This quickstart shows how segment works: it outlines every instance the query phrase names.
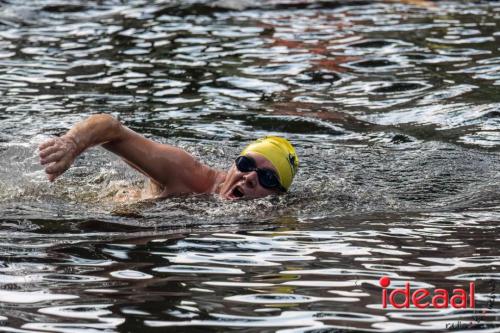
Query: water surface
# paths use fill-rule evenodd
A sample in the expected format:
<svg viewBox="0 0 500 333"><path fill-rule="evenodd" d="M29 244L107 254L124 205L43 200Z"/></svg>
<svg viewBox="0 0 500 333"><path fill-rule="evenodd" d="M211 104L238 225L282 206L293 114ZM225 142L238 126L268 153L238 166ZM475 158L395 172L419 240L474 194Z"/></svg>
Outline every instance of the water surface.
<svg viewBox="0 0 500 333"><path fill-rule="evenodd" d="M0 330L11 332L105 332L156 331L225 332L444 331L455 323L453 330L500 331L499 289L499 231L500 63L499 34L500 5L494 1L319 2L297 1L106 1L68 2L8 0L0 8L0 234ZM61 134L88 115L102 112L111 113L133 129L158 141L178 145L213 167L227 168L246 143L265 134L283 135L294 143L300 156L300 171L289 195L228 204L214 197L177 198L160 201L116 201L116 197L144 186L144 179L117 158L99 148L87 151L63 177L52 185L46 181L36 153L36 145L50 136ZM383 276L391 277L393 287L402 287L407 280L415 288L464 288L473 280L476 285L476 309L382 309L379 278Z"/></svg>

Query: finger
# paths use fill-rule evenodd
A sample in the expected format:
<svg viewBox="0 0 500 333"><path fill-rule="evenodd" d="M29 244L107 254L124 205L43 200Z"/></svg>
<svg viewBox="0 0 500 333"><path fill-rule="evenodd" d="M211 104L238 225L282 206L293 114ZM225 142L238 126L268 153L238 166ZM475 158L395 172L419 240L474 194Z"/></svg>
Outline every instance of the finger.
<svg viewBox="0 0 500 333"><path fill-rule="evenodd" d="M57 176L54 174L47 174L47 179L48 177L49 182L53 182Z"/></svg>
<svg viewBox="0 0 500 333"><path fill-rule="evenodd" d="M39 150L42 150L50 146L55 144L56 140L55 138L48 140L38 145Z"/></svg>
<svg viewBox="0 0 500 333"><path fill-rule="evenodd" d="M62 160L55 162L48 166L45 170L46 173L51 174L60 172L64 172L67 168L66 161Z"/></svg>
<svg viewBox="0 0 500 333"><path fill-rule="evenodd" d="M64 152L62 151L56 151L56 152L48 156L41 159L40 162L43 165L53 162L56 162L60 160L64 156Z"/></svg>
<svg viewBox="0 0 500 333"><path fill-rule="evenodd" d="M59 149L60 148L54 145L47 148L45 148L39 152L39 157L43 159L44 158L58 151Z"/></svg>
<svg viewBox="0 0 500 333"><path fill-rule="evenodd" d="M47 173L47 177L50 182L52 182L57 178L64 172L62 171L54 173Z"/></svg>

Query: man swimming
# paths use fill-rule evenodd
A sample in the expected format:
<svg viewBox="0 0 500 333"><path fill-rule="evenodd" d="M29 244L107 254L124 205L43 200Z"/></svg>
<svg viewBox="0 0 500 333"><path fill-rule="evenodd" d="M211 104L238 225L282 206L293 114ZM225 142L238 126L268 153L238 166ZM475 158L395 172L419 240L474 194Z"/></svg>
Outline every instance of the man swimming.
<svg viewBox="0 0 500 333"><path fill-rule="evenodd" d="M271 136L259 139L249 144L236 159L227 172L214 169L201 163L183 149L166 144L161 144L148 139L126 127L113 117L106 114L98 114L78 123L65 134L60 137L51 139L39 145L40 164L44 165L49 181L53 181L67 170L73 163L76 157L92 146L101 145L106 149L121 157L127 163L150 178L151 182L159 188L159 198L191 194L218 194L222 199L233 200L258 198L285 192L289 189L298 167L298 158L294 149L288 140L280 137Z"/></svg>

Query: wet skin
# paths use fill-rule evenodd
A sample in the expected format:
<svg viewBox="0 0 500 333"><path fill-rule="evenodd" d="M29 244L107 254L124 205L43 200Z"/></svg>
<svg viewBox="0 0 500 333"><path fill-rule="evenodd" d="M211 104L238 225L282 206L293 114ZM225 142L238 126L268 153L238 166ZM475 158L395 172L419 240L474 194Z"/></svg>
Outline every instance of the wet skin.
<svg viewBox="0 0 500 333"><path fill-rule="evenodd" d="M272 189L266 189L259 183L256 171L246 172L240 172L233 163L227 172L214 169L200 162L184 150L173 146L152 141L124 126L116 119L106 114L92 115L85 120L76 124L63 136L45 141L39 147L40 163L44 166L49 181L53 181L67 170L73 163L76 157L92 146L99 145L121 157L129 165L148 177L158 190L157 197L169 197L190 194L216 194L227 200L235 200L261 198L278 192ZM268 168L276 171L272 164L260 154L248 153L256 162L257 168Z"/></svg>

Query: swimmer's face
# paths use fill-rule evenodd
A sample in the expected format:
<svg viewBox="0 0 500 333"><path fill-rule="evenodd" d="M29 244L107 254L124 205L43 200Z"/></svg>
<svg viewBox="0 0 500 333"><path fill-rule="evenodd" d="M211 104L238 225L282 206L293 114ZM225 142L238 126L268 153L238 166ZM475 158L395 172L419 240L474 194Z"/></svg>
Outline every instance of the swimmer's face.
<svg viewBox="0 0 500 333"><path fill-rule="evenodd" d="M228 170L226 178L220 192L220 196L225 199L230 200L252 199L264 197L273 194L281 193L277 190L264 188L259 182L258 176L256 171L244 172L239 171L234 162L229 170ZM264 156L250 152L245 155L252 157L255 160L257 169L265 168L277 171L273 166Z"/></svg>

